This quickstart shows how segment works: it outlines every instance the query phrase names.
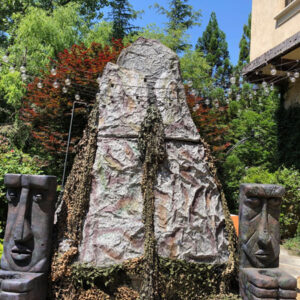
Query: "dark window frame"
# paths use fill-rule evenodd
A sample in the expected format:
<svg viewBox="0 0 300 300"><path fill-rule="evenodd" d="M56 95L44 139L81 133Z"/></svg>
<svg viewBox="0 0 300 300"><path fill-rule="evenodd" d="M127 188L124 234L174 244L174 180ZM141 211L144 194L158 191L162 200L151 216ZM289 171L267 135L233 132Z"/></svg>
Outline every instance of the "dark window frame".
<svg viewBox="0 0 300 300"><path fill-rule="evenodd" d="M285 0L285 8L287 6L295 0Z"/></svg>

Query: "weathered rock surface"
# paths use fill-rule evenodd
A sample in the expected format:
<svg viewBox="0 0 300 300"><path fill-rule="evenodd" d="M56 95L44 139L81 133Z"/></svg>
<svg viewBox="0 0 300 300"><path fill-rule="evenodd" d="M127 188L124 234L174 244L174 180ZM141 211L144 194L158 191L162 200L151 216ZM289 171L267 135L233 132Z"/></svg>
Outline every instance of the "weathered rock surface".
<svg viewBox="0 0 300 300"><path fill-rule="evenodd" d="M179 61L177 55L157 41L140 38L132 45L123 51L117 64L108 64L103 74L100 86L101 97L97 151L96 158L93 169L93 183L89 211L86 218L80 249L79 261L91 263L98 266L106 266L120 262L143 255L144 227L142 221L143 200L141 192L142 166L137 145L137 139L141 124L145 117L150 93L155 93L158 107L162 116L165 130L167 153L168 157L159 171L155 194L156 199L155 228L159 254L166 257L182 259L189 261L210 263L227 261L228 257L227 241L224 234L225 227L220 195L205 159L205 149L199 141L199 136L188 109L179 68Z"/></svg>

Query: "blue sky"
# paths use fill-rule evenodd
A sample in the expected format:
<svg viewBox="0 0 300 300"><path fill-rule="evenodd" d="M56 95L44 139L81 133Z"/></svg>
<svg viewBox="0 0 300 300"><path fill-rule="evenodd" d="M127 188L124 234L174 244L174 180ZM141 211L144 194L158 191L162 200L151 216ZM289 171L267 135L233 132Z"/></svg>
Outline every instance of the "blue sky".
<svg viewBox="0 0 300 300"><path fill-rule="evenodd" d="M211 12L215 10L219 26L226 34L226 39L228 43L231 60L234 64L237 62L239 53L239 42L241 38L243 30L243 25L247 22L249 13L251 12L251 8L252 0L189 0L189 4L191 5L196 9L202 9L202 23L201 27L196 27L188 32L191 36L191 42L194 46L197 41L199 36L201 36L208 23ZM129 0L135 10L144 10L144 14L141 16L142 18L135 21L136 24L141 27L148 25L146 24L155 23L157 25L162 27L166 20L163 16L159 15L153 8L149 10L149 6L157 2L161 5L167 8L169 0Z"/></svg>

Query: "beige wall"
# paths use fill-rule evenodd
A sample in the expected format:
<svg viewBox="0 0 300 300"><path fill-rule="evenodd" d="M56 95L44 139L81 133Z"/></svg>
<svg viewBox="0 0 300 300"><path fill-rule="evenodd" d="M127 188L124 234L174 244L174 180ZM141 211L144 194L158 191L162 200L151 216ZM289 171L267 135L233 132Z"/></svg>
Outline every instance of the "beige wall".
<svg viewBox="0 0 300 300"><path fill-rule="evenodd" d="M252 0L252 19L250 60L251 61L258 57L279 44L288 38L300 31L300 14L299 12L278 27L277 22L274 18L281 13L283 15L280 19L284 19L289 14L291 14L291 10L285 8L285 0ZM300 7L300 0L295 0L292 4L294 8L295 6Z"/></svg>

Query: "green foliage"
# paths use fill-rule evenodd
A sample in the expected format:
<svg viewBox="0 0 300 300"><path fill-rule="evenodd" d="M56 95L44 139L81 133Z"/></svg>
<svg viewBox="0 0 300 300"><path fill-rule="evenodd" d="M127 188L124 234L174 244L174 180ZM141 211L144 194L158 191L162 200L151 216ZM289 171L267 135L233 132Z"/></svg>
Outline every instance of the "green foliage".
<svg viewBox="0 0 300 300"><path fill-rule="evenodd" d="M300 170L300 131L296 129L300 128L300 106L295 106L285 109L282 102L280 108L278 112L278 129L279 127L278 136L278 140L279 158L280 162L288 167L293 166L299 170Z"/></svg>
<svg viewBox="0 0 300 300"><path fill-rule="evenodd" d="M239 56L238 67L241 68L246 64L249 63L250 57L250 49L251 29L251 13L248 18L248 23L244 25L243 30L243 34L239 44L240 51Z"/></svg>
<svg viewBox="0 0 300 300"><path fill-rule="evenodd" d="M283 244L283 247L292 252L292 254L300 256L300 236L297 236L297 237L286 240Z"/></svg>
<svg viewBox="0 0 300 300"><path fill-rule="evenodd" d="M294 237L297 232L298 224L300 224L300 201L299 203L300 195L300 172L292 168L288 168L284 167L280 168L274 172L269 172L266 168L260 167L253 167L248 169L245 176L242 178L241 182L252 183L277 184L284 186L286 190L281 207L280 221L281 225L281 238L289 238Z"/></svg>
<svg viewBox="0 0 300 300"><path fill-rule="evenodd" d="M86 289L90 287L95 287L97 286L113 294L119 285L126 284L130 282L130 280L124 269L122 265L113 265L109 267L103 268L96 268L93 266L86 264L74 264L72 267L72 274L73 284L77 287L85 288Z"/></svg>
<svg viewBox="0 0 300 300"><path fill-rule="evenodd" d="M187 4L188 0L170 0L169 3L169 7L170 8L166 9L157 3L153 6L158 9L158 12L164 15L168 18L167 29L175 30L180 27L188 29L196 25L200 26L199 19L201 15L201 11L199 10L195 11L192 6Z"/></svg>
<svg viewBox="0 0 300 300"><path fill-rule="evenodd" d="M227 87L232 67L229 58L228 45L227 45L225 33L220 29L217 21L216 14L212 12L209 22L205 30L202 35L198 40L196 47L198 50L204 53L204 57L206 58L208 63L211 67L210 75L214 77L218 86Z"/></svg>
<svg viewBox="0 0 300 300"><path fill-rule="evenodd" d="M180 59L180 63L181 67L182 77L185 81L191 81L193 89L202 90L209 89L212 84L212 79L206 75L209 73L211 68L204 57L202 52L198 51L187 50L184 55Z"/></svg>
<svg viewBox="0 0 300 300"><path fill-rule="evenodd" d="M9 147L5 147L1 146L0 149L0 208L1 206L0 213L0 228L4 228L6 218L7 206L7 201L5 195L6 189L4 185L4 175L8 173L21 174L41 174L42 172L41 167L41 163L38 157L32 157L15 148ZM0 135L1 140L3 141L4 137Z"/></svg>
<svg viewBox="0 0 300 300"><path fill-rule="evenodd" d="M49 57L55 58L57 54L65 49L70 47L74 44L79 42L82 36L87 30L84 19L79 14L79 6L74 4L70 4L65 6L56 8L51 14L42 9L32 7L28 9L25 17L19 14L14 16L14 21L18 24L15 31L14 43L7 49L10 53L10 60L16 63L19 68L24 60L24 55L27 59L27 66L28 72L35 75L39 74L41 69L49 63Z"/></svg>
<svg viewBox="0 0 300 300"><path fill-rule="evenodd" d="M78 13L85 19L88 24L96 17L102 17L101 8L108 4L108 0L6 0L1 2L0 13L0 17L1 21L0 26L0 45L6 45L9 38L8 33L11 37L15 35L14 31L19 23L16 23L16 15L19 15L19 20L23 18L32 8L37 8L43 11L48 15L51 14L59 7L67 6L75 4L78 6ZM73 16L76 18L76 15Z"/></svg>
<svg viewBox="0 0 300 300"><path fill-rule="evenodd" d="M179 53L187 49L191 48L191 45L187 43L186 35L186 31L190 28L194 26L201 26L199 21L201 14L200 10L195 11L192 6L187 4L188 0L170 0L168 10L157 3L153 6L158 10L158 12L166 16L168 20L165 31L166 35L176 37L176 43L173 43L172 48L175 52Z"/></svg>
<svg viewBox="0 0 300 300"><path fill-rule="evenodd" d="M161 293L161 299L164 300L176 299L181 300L215 299L223 300L228 299L233 300L240 299L235 295L220 295L219 286L222 279L222 272L225 268L224 264L220 265L216 264L212 265L208 264L202 264L190 263L183 261L159 257L159 282ZM74 264L72 267L72 281L76 289L96 287L108 294L113 295L119 287L125 284L130 286L132 283L130 278L136 278L143 279L143 274L142 270L143 262L141 259L136 259L127 261L121 265L115 265L103 268L95 268L94 266L83 264Z"/></svg>
<svg viewBox="0 0 300 300"><path fill-rule="evenodd" d="M20 77L20 72L16 71L17 72L10 72L6 69L7 70L3 69L5 70L1 72L0 77L0 95L4 95L1 98L4 107L10 107L12 112L16 112L21 106L21 101L23 96L25 92L25 86Z"/></svg>
<svg viewBox="0 0 300 300"><path fill-rule="evenodd" d="M110 14L110 17L113 23L112 36L112 37L116 39L120 39L124 38L124 36L137 29L137 27L131 24L131 20L135 20L136 19L139 12L135 11L132 7L128 0L115 0L110 3L112 10Z"/></svg>
<svg viewBox="0 0 300 300"><path fill-rule="evenodd" d="M98 23L92 28L92 29L88 31L86 36L83 41L86 46L90 47L92 43L97 43L103 46L104 47L108 45L111 45L111 39L113 30L113 26L112 22L102 21Z"/></svg>
<svg viewBox="0 0 300 300"><path fill-rule="evenodd" d="M168 31L165 29L160 28L154 24L150 24L143 28L139 31L139 32L131 34L124 38L123 42L126 45L135 41L140 37L159 40L160 42L174 51L178 50L178 45L180 45L184 40L184 43L187 43L189 38L189 34L188 36L183 29L171 30Z"/></svg>
<svg viewBox="0 0 300 300"><path fill-rule="evenodd" d="M0 259L2 257L3 251L3 239L0 239Z"/></svg>
<svg viewBox="0 0 300 300"><path fill-rule="evenodd" d="M242 97L240 101L231 101L228 112L229 124L228 122L229 130L226 139L232 146L227 152L224 161L219 163L219 169L221 178L229 204L231 212L236 212L238 208L238 192L241 179L245 175L248 168L260 166L274 171L279 167L277 145L277 126L276 113L279 105L279 101L276 91L267 96L258 90L258 95L250 99L249 84L244 84L242 88Z"/></svg>

